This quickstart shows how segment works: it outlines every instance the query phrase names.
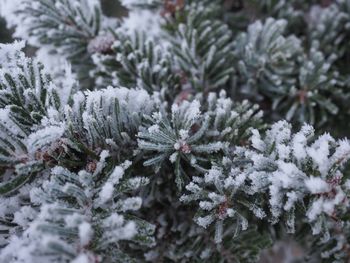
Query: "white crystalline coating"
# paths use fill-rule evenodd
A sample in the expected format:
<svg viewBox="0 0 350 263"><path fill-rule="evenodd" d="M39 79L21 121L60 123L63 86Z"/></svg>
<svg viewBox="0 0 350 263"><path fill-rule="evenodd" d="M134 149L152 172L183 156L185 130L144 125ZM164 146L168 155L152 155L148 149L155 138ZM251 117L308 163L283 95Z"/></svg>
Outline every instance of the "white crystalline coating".
<svg viewBox="0 0 350 263"><path fill-rule="evenodd" d="M192 182L190 182L186 187L187 190L191 192L195 192L193 193L200 191L201 189L198 185Z"/></svg>
<svg viewBox="0 0 350 263"><path fill-rule="evenodd" d="M216 207L215 203L207 201L201 201L199 204L199 205L201 209L210 211L211 210L215 207Z"/></svg>
<svg viewBox="0 0 350 263"><path fill-rule="evenodd" d="M306 197L312 198L311 199L306 215L313 227L322 214L332 215L339 204L345 203L345 195L342 188L347 189L346 182L342 186L340 180L343 176L339 168L343 163L349 159L350 145L347 140L343 140L335 141L329 134L325 134L316 138L314 136L314 131L313 127L305 124L298 133L292 136L291 127L286 121L280 121L272 126L266 133L265 137L260 136L259 131L253 131L252 138L252 145L255 150L248 150L237 148L236 153L239 155L243 153L245 157L253 161L252 167L242 172L233 170L225 180L225 187L234 186L239 175L243 175L241 181L245 178L249 178L249 193L258 193L265 192L267 187L269 188L271 212L276 222L280 220L283 210L288 212L290 217L286 222L293 232L294 223L294 212L295 204ZM310 166L321 174L319 177L309 175L310 171ZM332 195L327 194L332 190Z"/></svg>
<svg viewBox="0 0 350 263"><path fill-rule="evenodd" d="M178 152L174 152L174 153L170 155L169 159L171 163L175 163L177 159L178 155ZM177 146L175 147L174 145L175 150L177 150L180 148ZM176 143L175 145L177 145Z"/></svg>
<svg viewBox="0 0 350 263"><path fill-rule="evenodd" d="M127 33L131 35L136 31L140 31L147 32L148 38L154 38L158 37L161 32L161 26L163 19L159 13L145 9L136 9L129 12L127 17L123 19L122 29Z"/></svg>
<svg viewBox="0 0 350 263"><path fill-rule="evenodd" d="M292 191L293 192L290 192L286 194L288 198L286 204L284 206L284 210L288 211L292 209L299 198L296 192Z"/></svg>
<svg viewBox="0 0 350 263"><path fill-rule="evenodd" d="M158 64L153 66L153 71L154 73L158 73L162 70L162 66Z"/></svg>
<svg viewBox="0 0 350 263"><path fill-rule="evenodd" d="M60 126L61 123L59 122L60 116L60 112L54 108L53 107L49 107L47 110L47 116L43 117L43 118L41 121L41 126L45 127L48 126L52 126L57 125L55 126ZM50 88L52 83L51 83L49 87Z"/></svg>
<svg viewBox="0 0 350 263"><path fill-rule="evenodd" d="M79 227L80 225L85 219L84 215L78 214L79 213L74 213L64 218L64 220L67 225L67 227Z"/></svg>
<svg viewBox="0 0 350 263"><path fill-rule="evenodd" d="M155 133L159 132L159 125L156 124L151 126L148 128L149 133Z"/></svg>
<svg viewBox="0 0 350 263"><path fill-rule="evenodd" d="M198 118L201 112L200 111L200 102L197 100L193 100L195 101L192 101L186 111L186 119L190 120L194 120Z"/></svg>
<svg viewBox="0 0 350 263"><path fill-rule="evenodd" d="M150 250L144 254L144 258L145 256L146 261L151 262L152 262L156 261L159 256L159 252L158 252L155 250Z"/></svg>
<svg viewBox="0 0 350 263"><path fill-rule="evenodd" d="M61 67L57 67L57 63L49 70L49 74L52 76L55 90L58 94L60 99L61 105L67 105L70 97L72 93L76 91L78 85L77 78L76 74L72 72L72 66L65 60L63 60L61 56L60 58L61 60L58 62L60 66ZM47 62L42 62L45 66L46 69L47 67Z"/></svg>
<svg viewBox="0 0 350 263"><path fill-rule="evenodd" d="M11 262L12 259L13 261L14 255L13 256L15 250L16 251L16 255L18 260L25 262L34 263L31 259L31 252L32 252L29 248L23 249L25 242L21 238L16 235L12 235L10 239L10 243L7 246L3 248L0 254L0 260L3 262Z"/></svg>
<svg viewBox="0 0 350 263"><path fill-rule="evenodd" d="M173 104L171 109L172 111L172 113L178 113L180 108L179 109L179 105L177 104Z"/></svg>
<svg viewBox="0 0 350 263"><path fill-rule="evenodd" d="M116 213L114 213L108 217L105 219L104 219L103 223L107 225L108 226L113 226L118 227L122 226L125 222L125 221L123 216Z"/></svg>
<svg viewBox="0 0 350 263"><path fill-rule="evenodd" d="M109 179L111 183L112 182L115 185L119 183L119 182L122 178L124 174L124 169L120 166L116 166L113 171Z"/></svg>
<svg viewBox="0 0 350 263"><path fill-rule="evenodd" d="M262 140L258 130L254 129L252 131L252 138L251 136L252 145L254 148L260 151L264 151L265 149L265 144Z"/></svg>
<svg viewBox="0 0 350 263"><path fill-rule="evenodd" d="M131 61L135 59L136 58L134 53L130 53L127 57L128 60Z"/></svg>
<svg viewBox="0 0 350 263"><path fill-rule="evenodd" d="M284 159L288 159L290 156L291 150L290 146L287 146L283 144L280 144L276 146L279 158L283 160Z"/></svg>
<svg viewBox="0 0 350 263"><path fill-rule="evenodd" d="M252 152L246 152L246 157L251 159L253 161L254 165L257 169L261 168L266 167L266 163L267 165L270 161L270 159L266 157L262 154L256 154Z"/></svg>
<svg viewBox="0 0 350 263"><path fill-rule="evenodd" d="M197 221L198 225L202 226L203 228L207 228L215 219L216 218L212 215L208 215L204 217L198 217L196 221Z"/></svg>
<svg viewBox="0 0 350 263"><path fill-rule="evenodd" d="M93 235L93 230L90 224L86 222L83 222L83 223L79 225L79 235L80 241L82 246L85 246L89 244Z"/></svg>
<svg viewBox="0 0 350 263"><path fill-rule="evenodd" d="M138 189L140 186L149 184L150 180L148 178L142 177L136 177L134 178L130 178L128 181L128 186L132 189Z"/></svg>
<svg viewBox="0 0 350 263"><path fill-rule="evenodd" d="M181 146L182 145L178 142L177 141L174 145L174 149L177 150L179 150Z"/></svg>
<svg viewBox="0 0 350 263"><path fill-rule="evenodd" d="M249 224L248 223L247 218L246 220L243 216L241 219L241 226L242 230L246 230L247 229Z"/></svg>
<svg viewBox="0 0 350 263"><path fill-rule="evenodd" d="M216 46L214 45L210 48L206 61L205 60L206 66L210 66L213 60L215 54L217 50Z"/></svg>
<svg viewBox="0 0 350 263"><path fill-rule="evenodd" d="M123 178L125 170L124 167L127 168L131 165L131 162L127 161L125 163L120 166L116 166L111 174L108 179L108 180L103 186L99 194L100 200L100 205L104 204L110 200L113 196L115 185L118 185L121 179Z"/></svg>
<svg viewBox="0 0 350 263"><path fill-rule="evenodd" d="M329 198L321 197L312 202L312 204L308 210L306 214L309 219L311 222L316 220L318 216L324 213L331 215L334 213L336 206L344 202L345 198L346 197L344 192L338 187L336 190L337 192L335 196L331 198Z"/></svg>
<svg viewBox="0 0 350 263"><path fill-rule="evenodd" d="M189 136L189 131L187 130L181 129L179 132L180 137L182 140L186 140Z"/></svg>
<svg viewBox="0 0 350 263"><path fill-rule="evenodd" d="M79 254L81 255L77 255L79 256L75 258L71 263L89 263L91 262L87 254Z"/></svg>
<svg viewBox="0 0 350 263"><path fill-rule="evenodd" d="M58 208L59 208L59 204L57 203L50 203L48 204L44 203L41 207L40 213L38 214L38 218L41 220L45 220L51 218L52 214L52 210L53 211ZM39 222L34 222L36 225L32 227L35 227L38 223Z"/></svg>
<svg viewBox="0 0 350 263"><path fill-rule="evenodd" d="M270 196L270 202L272 215L277 218L278 217L279 217L281 213L281 209L283 204L282 200L283 198L283 196L280 190L280 187L277 186L273 184L269 186Z"/></svg>
<svg viewBox="0 0 350 263"><path fill-rule="evenodd" d="M269 184L269 182L268 177L271 175L264 172L260 172L254 171L249 174L248 177L250 179L251 183L251 188L253 192L258 192Z"/></svg>
<svg viewBox="0 0 350 263"><path fill-rule="evenodd" d="M109 238L113 240L126 240L132 238L137 232L137 228L135 223L131 221L127 222L125 222L124 217L115 213L112 214L112 215L103 220L103 224L112 230L104 233L104 234L106 238Z"/></svg>
<svg viewBox="0 0 350 263"><path fill-rule="evenodd" d="M330 152L330 143L334 143L334 139L328 134L325 134L321 136L311 145L312 146L307 148L307 154L312 158L318 169L323 177L325 177L331 166L332 165L329 158Z"/></svg>
<svg viewBox="0 0 350 263"><path fill-rule="evenodd" d="M125 212L126 211L133 210L137 210L141 208L142 203L142 199L138 197L132 197L124 200L123 201L121 210Z"/></svg>
<svg viewBox="0 0 350 263"><path fill-rule="evenodd" d="M308 217L310 221L312 221L316 220L317 216L319 216L323 211L322 207L323 205L323 198L320 198L313 202L311 206L307 212L307 217Z"/></svg>
<svg viewBox="0 0 350 263"><path fill-rule="evenodd" d="M208 198L212 200L215 204L219 204L224 202L226 201L226 197L222 195L218 195L217 193L212 192L208 194Z"/></svg>
<svg viewBox="0 0 350 263"><path fill-rule="evenodd" d="M24 54L22 50L25 46L25 41L14 41L13 43L9 44L0 44L0 67L12 68L16 66L15 62L19 59L23 59L24 61Z"/></svg>
<svg viewBox="0 0 350 263"><path fill-rule="evenodd" d="M2 124L3 125L15 135L21 136L22 137L26 137L26 135L23 130L20 129L14 122L10 117L10 109L8 108L2 108L4 109L0 109L0 120ZM5 135L0 129L0 135L5 136Z"/></svg>
<svg viewBox="0 0 350 263"><path fill-rule="evenodd" d="M108 150L103 150L100 154L100 160L96 165L96 170L95 168L94 175L95 175L99 174L106 165L106 160L109 156L110 155Z"/></svg>
<svg viewBox="0 0 350 263"><path fill-rule="evenodd" d="M72 173L68 172L68 170L67 169L60 166L55 166L51 171L52 174L56 175L70 173L68 174L75 175Z"/></svg>
<svg viewBox="0 0 350 263"><path fill-rule="evenodd" d="M259 207L254 206L252 209L252 211L257 218L262 219L266 217L266 213Z"/></svg>
<svg viewBox="0 0 350 263"><path fill-rule="evenodd" d="M330 185L322 179L318 177L310 177L309 179L305 180L305 185L309 191L313 194L326 193L330 191Z"/></svg>
<svg viewBox="0 0 350 263"><path fill-rule="evenodd" d="M192 146L193 151L201 151L207 153L213 153L218 152L224 149L227 149L229 145L229 143L223 142L225 143L219 142L215 142L217 143L211 143L201 146L202 145L195 146L197 145Z"/></svg>
<svg viewBox="0 0 350 263"><path fill-rule="evenodd" d="M110 200L112 198L114 189L114 185L112 183L108 182L102 187L102 189L99 196L100 196L101 203L103 204Z"/></svg>
<svg viewBox="0 0 350 263"><path fill-rule="evenodd" d="M212 253L211 249L209 248L207 248L201 252L200 257L202 259L208 259Z"/></svg>
<svg viewBox="0 0 350 263"><path fill-rule="evenodd" d="M226 189L232 186L237 187L238 187L244 184L245 181L247 177L248 176L244 173L240 173L238 168L233 172L231 169L231 173L232 175L226 178L224 183Z"/></svg>
<svg viewBox="0 0 350 263"><path fill-rule="evenodd" d="M132 164L132 162L128 160L127 160L123 163L122 163L121 167L125 170L129 168Z"/></svg>
<svg viewBox="0 0 350 263"><path fill-rule="evenodd" d="M300 132L294 135L292 142L292 146L294 157L298 159L296 160L301 160L305 159L307 155L306 150L307 139L304 133L302 132ZM304 125L303 128L305 127Z"/></svg>
<svg viewBox="0 0 350 263"><path fill-rule="evenodd" d="M14 222L23 227L28 227L29 223L33 220L34 220L37 214L37 211L31 207L29 206L23 206L20 211L16 212L14 215Z"/></svg>
<svg viewBox="0 0 350 263"><path fill-rule="evenodd" d="M331 163L339 165L344 163L349 160L350 156L350 144L349 140L341 140L340 139L339 144L335 152L332 156L331 159Z"/></svg>
<svg viewBox="0 0 350 263"><path fill-rule="evenodd" d="M102 90L88 91L85 93L87 97L86 100L86 109L95 109L102 99L106 101L105 105L109 105L114 102L116 98L119 102L120 106L124 109L130 114L141 112L145 114L149 114L153 108L154 104L151 98L145 90L141 90L122 88L114 88L110 86Z"/></svg>
<svg viewBox="0 0 350 263"><path fill-rule="evenodd" d="M213 167L212 170L211 168L207 174L205 174L205 179L206 183L213 182L214 182L219 179L219 178L222 174L222 171Z"/></svg>
<svg viewBox="0 0 350 263"><path fill-rule="evenodd" d="M27 140L27 143L29 152L34 153L38 150L44 147L49 145L54 142L55 142L60 139L63 135L65 131L65 125L62 124L61 126L52 126L46 127L34 133L30 134Z"/></svg>
<svg viewBox="0 0 350 263"><path fill-rule="evenodd" d="M127 240L133 238L137 233L137 228L135 223L133 222L129 222L120 230L122 231L118 231L118 235L117 235L119 239L123 239Z"/></svg>
<svg viewBox="0 0 350 263"><path fill-rule="evenodd" d="M201 114L200 107L200 102L197 100L195 100L191 102L185 101L183 101L180 106L176 104L172 104L172 118L174 119L181 118L181 121L187 125L191 123L193 124L193 122L199 118Z"/></svg>
<svg viewBox="0 0 350 263"><path fill-rule="evenodd" d="M0 207L0 215L1 217L5 217L6 214L10 212L14 212L20 210L20 208L19 197L17 196L13 197L10 197L6 198L2 197L0 198L0 202L2 205Z"/></svg>
<svg viewBox="0 0 350 263"><path fill-rule="evenodd" d="M291 163L287 163L280 161L278 161L278 166L279 170L275 172L275 174L273 178L272 177L273 183L277 181L278 181L280 185L284 188L292 187L296 184L298 184L299 183L295 180L300 178L299 177L303 175L301 171L299 170L295 164Z"/></svg>
<svg viewBox="0 0 350 263"><path fill-rule="evenodd" d="M323 210L326 214L331 215L334 213L336 206L341 204L346 200L346 196L344 192L338 187L337 188L337 192L334 198L326 200L323 205Z"/></svg>
<svg viewBox="0 0 350 263"><path fill-rule="evenodd" d="M86 97L85 96L83 92L79 91L80 92L76 92L72 97L72 98L74 102L74 103L72 107L75 112L79 112L80 111L80 107L83 102L84 102ZM70 108L67 104L66 106L66 111Z"/></svg>
<svg viewBox="0 0 350 263"><path fill-rule="evenodd" d="M134 6L141 5L150 5L156 3L156 0L121 0L122 5L126 7L130 7L129 8Z"/></svg>
<svg viewBox="0 0 350 263"><path fill-rule="evenodd" d="M346 189L346 190L350 191L350 179L349 179L345 181L344 186Z"/></svg>
<svg viewBox="0 0 350 263"><path fill-rule="evenodd" d="M276 144L279 144L284 142L290 139L291 137L291 126L288 122L284 121L280 121L272 125L271 129L267 132L267 136L268 140L272 140L276 142Z"/></svg>

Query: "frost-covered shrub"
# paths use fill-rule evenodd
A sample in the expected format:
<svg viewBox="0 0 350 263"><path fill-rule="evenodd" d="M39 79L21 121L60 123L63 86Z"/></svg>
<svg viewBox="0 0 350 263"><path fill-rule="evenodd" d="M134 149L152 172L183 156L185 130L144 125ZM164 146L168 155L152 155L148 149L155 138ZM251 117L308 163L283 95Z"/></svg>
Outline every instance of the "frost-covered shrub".
<svg viewBox="0 0 350 263"><path fill-rule="evenodd" d="M321 1L281 0L267 1L191 0L121 0L127 11L126 17L108 17L102 12L111 1L83 0L1 0L0 12L18 40L10 44L0 44L0 262L34 263L165 262L258 262L261 255L268 255L270 246L285 242L299 244L301 261L320 262L347 262L350 257L350 175L348 161L350 157L350 141L345 138L349 130L349 72L348 53L350 0ZM27 46L34 46L35 54L29 58L24 51Z"/></svg>

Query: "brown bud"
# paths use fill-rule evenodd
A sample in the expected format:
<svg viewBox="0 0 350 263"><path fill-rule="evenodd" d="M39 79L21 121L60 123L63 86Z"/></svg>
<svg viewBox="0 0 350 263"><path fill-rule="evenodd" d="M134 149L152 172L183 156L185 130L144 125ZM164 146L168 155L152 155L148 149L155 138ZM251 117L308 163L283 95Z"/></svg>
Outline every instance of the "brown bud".
<svg viewBox="0 0 350 263"><path fill-rule="evenodd" d="M115 40L115 39L111 34L107 34L105 35L98 36L90 40L90 41L87 48L88 52L92 54L94 53L107 54L111 53L112 51L112 46Z"/></svg>
<svg viewBox="0 0 350 263"><path fill-rule="evenodd" d="M97 167L97 163L96 161L92 161L88 163L87 163L86 167L86 171L90 173L96 172L95 171Z"/></svg>
<svg viewBox="0 0 350 263"><path fill-rule="evenodd" d="M192 125L190 129L190 133L191 135L195 134L200 130L201 126L197 123L196 123Z"/></svg>
<svg viewBox="0 0 350 263"><path fill-rule="evenodd" d="M188 90L184 90L179 93L175 100L175 103L179 105L184 101L185 101L189 100L192 96L192 90L186 89Z"/></svg>
<svg viewBox="0 0 350 263"><path fill-rule="evenodd" d="M307 91L305 90L300 90L297 95L300 103L303 104L304 104L307 99Z"/></svg>
<svg viewBox="0 0 350 263"><path fill-rule="evenodd" d="M191 146L185 142L183 143L182 143L180 147L180 151L183 153L188 154L191 152Z"/></svg>
<svg viewBox="0 0 350 263"><path fill-rule="evenodd" d="M228 204L227 199L226 201L220 204L218 209L217 214L219 218L224 218L227 214Z"/></svg>
<svg viewBox="0 0 350 263"><path fill-rule="evenodd" d="M163 9L161 13L162 16L170 15L174 15L176 11L183 9L185 5L185 0L165 0L164 2Z"/></svg>

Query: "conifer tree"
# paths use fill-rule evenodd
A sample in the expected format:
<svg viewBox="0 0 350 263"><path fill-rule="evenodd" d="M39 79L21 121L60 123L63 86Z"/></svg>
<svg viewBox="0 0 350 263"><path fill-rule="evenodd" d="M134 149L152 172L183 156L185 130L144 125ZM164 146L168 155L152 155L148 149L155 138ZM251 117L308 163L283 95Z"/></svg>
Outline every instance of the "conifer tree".
<svg viewBox="0 0 350 263"><path fill-rule="evenodd" d="M346 138L349 134L349 78L350 0L323 1L279 0L121 0L126 16L113 17L100 0L3 0L0 4L0 12L17 41L0 45L0 262L22 263L173 262L258 262L279 244L290 245L289 240L300 249L298 262L350 262L350 141ZM274 262L291 262L289 258L279 259Z"/></svg>

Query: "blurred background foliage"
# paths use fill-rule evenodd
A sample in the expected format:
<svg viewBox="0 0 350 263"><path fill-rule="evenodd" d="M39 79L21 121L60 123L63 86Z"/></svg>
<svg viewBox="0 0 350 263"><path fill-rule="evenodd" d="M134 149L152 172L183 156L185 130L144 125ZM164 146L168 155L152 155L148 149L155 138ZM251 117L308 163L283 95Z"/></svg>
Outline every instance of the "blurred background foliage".
<svg viewBox="0 0 350 263"><path fill-rule="evenodd" d="M101 0L103 10L104 14L110 17L119 17L126 16L127 14L127 9L122 6L121 5L119 1L115 0ZM7 28L5 20L1 17L0 18L0 43L9 43L13 41L12 35L13 31L12 29ZM31 52L27 50L28 56Z"/></svg>
<svg viewBox="0 0 350 263"><path fill-rule="evenodd" d="M12 38L11 36L12 32L6 27L6 23L4 19L2 18L0 18L0 43L7 43L12 42Z"/></svg>

